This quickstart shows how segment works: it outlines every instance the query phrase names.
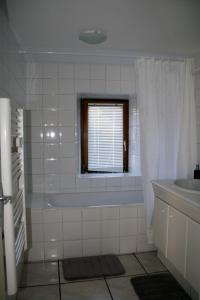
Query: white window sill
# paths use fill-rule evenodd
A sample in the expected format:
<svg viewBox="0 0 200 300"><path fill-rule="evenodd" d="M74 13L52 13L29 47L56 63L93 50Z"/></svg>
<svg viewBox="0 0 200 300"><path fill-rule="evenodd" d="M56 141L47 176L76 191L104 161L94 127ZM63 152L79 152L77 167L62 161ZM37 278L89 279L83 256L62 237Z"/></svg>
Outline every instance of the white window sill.
<svg viewBox="0 0 200 300"><path fill-rule="evenodd" d="M77 177L80 178L116 178L133 177L141 177L140 175L136 175L132 173L98 173L100 174L96 173L87 173L85 174L78 174Z"/></svg>

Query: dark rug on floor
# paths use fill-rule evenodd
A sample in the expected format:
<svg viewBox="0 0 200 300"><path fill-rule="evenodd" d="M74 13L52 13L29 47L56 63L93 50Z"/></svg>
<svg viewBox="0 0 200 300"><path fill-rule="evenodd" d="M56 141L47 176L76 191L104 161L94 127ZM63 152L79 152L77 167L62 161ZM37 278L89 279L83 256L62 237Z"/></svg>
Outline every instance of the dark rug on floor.
<svg viewBox="0 0 200 300"><path fill-rule="evenodd" d="M125 271L120 261L116 255L101 255L99 256L93 256L77 258L72 258L64 259L63 262L63 268L64 278L67 280L85 279L90 278L94 278L98 277L107 276L120 275L125 273Z"/></svg>
<svg viewBox="0 0 200 300"><path fill-rule="evenodd" d="M132 278L131 281L135 291L137 294L140 300L189 300L191 299L180 285L174 278L171 274L155 274L157 275L144 276Z"/></svg>

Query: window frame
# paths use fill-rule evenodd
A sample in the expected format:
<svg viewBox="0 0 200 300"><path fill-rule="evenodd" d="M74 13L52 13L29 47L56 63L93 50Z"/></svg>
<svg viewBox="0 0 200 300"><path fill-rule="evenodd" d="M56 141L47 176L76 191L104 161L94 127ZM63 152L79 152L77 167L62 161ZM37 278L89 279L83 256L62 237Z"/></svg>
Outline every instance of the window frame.
<svg viewBox="0 0 200 300"><path fill-rule="evenodd" d="M82 174L89 173L98 173L102 174L113 173L120 173L118 172L110 172L92 171L88 170L88 104L117 104L122 104L123 106L123 173L127 173L129 168L128 164L129 144L129 100L125 99L95 99L82 98L81 101L81 107L80 112L81 116L81 123L80 121L81 127L81 172Z"/></svg>

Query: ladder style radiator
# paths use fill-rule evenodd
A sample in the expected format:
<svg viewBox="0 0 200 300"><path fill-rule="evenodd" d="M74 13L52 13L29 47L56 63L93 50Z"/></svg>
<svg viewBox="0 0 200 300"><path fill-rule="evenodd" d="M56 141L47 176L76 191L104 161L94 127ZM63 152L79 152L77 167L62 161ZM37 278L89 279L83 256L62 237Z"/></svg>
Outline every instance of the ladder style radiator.
<svg viewBox="0 0 200 300"><path fill-rule="evenodd" d="M23 109L11 109L11 104L9 99L5 98L0 98L0 120L1 138L0 142L1 150L1 176L4 204L4 238L5 254L6 274L7 292L8 296L15 295L18 287L18 275L20 272L21 266L23 262L24 252L27 248L26 220L25 199L24 156L24 138Z"/></svg>

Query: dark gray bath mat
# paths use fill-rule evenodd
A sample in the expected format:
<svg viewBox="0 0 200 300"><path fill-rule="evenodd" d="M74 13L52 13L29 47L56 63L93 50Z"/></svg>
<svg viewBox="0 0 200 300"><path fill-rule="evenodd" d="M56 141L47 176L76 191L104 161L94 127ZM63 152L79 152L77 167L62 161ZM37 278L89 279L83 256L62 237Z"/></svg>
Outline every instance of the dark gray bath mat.
<svg viewBox="0 0 200 300"><path fill-rule="evenodd" d="M155 274L157 275L144 276L132 278L131 281L135 291L137 294L140 300L191 300L191 299L180 285L174 278L171 274Z"/></svg>
<svg viewBox="0 0 200 300"><path fill-rule="evenodd" d="M88 278L92 278L106 276L120 275L125 273L125 271L120 261L116 255L102 255L98 256L93 256L77 258L72 258L64 259L63 262L63 268L64 278L67 280L84 279Z"/></svg>

